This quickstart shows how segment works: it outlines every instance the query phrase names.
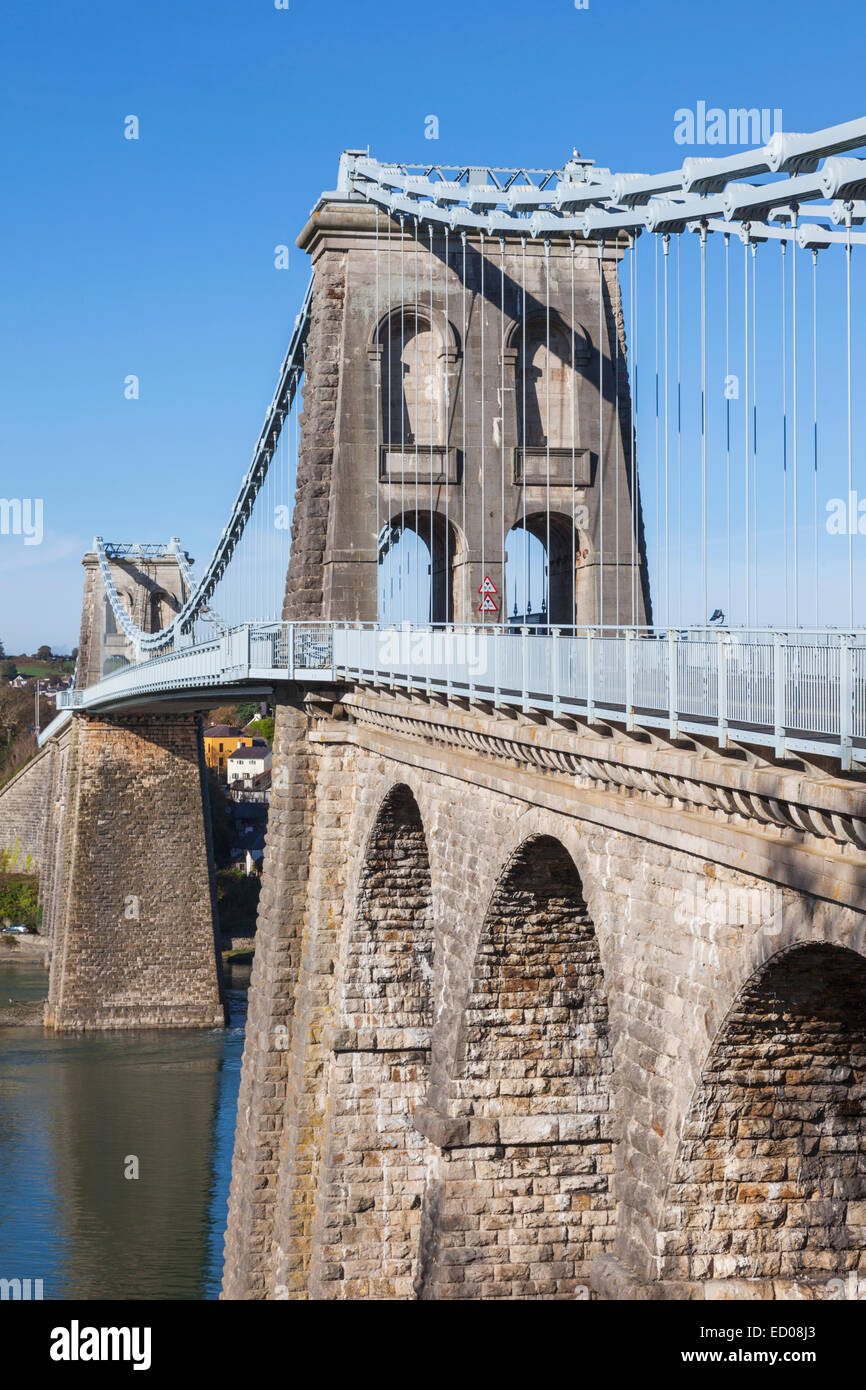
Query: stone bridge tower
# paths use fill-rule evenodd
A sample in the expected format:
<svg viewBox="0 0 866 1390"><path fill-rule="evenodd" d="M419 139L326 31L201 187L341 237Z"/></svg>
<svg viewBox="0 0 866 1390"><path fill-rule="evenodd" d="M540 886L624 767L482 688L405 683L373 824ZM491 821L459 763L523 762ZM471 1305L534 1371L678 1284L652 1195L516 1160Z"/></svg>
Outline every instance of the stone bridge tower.
<svg viewBox="0 0 866 1390"><path fill-rule="evenodd" d="M139 546L110 547L108 554L108 562L114 584L135 626L148 634L164 627L181 608L186 597L186 584L174 552L165 546ZM76 688L82 690L134 660L131 644L119 626L106 593L97 556L93 550L83 557L85 576Z"/></svg>
<svg viewBox="0 0 866 1390"><path fill-rule="evenodd" d="M513 527L528 531L546 550L549 620L557 625L647 622L650 614L640 504L632 472L632 423L617 267L625 244L608 240L601 256L596 244L467 237L391 222L368 205L325 197L297 239L315 269L301 452L285 616L370 621L396 615L381 612L379 559L401 527L418 532L430 552L433 622L480 622L478 589L487 575L498 591L499 622L518 595L507 591L502 563Z"/></svg>
<svg viewBox="0 0 866 1390"><path fill-rule="evenodd" d="M325 198L297 239L315 268L291 554L283 614L286 621L381 619L379 550L391 527L414 526L430 545L433 622L478 622L479 587L489 575L502 603L514 602L502 571L507 534L520 524L547 545L549 617L554 624L647 622L650 612L639 500L632 488L630 407L617 274L621 243L582 247L507 244L479 238L415 235L365 205ZM237 1132L225 1278L226 1297L363 1296L412 1297L413 1275L399 1258L378 1283L358 1274L333 1284L324 1249L340 1242L329 1234L337 1176L325 1177L327 1139L319 1077L328 1075L328 1104L354 1106L362 1092L389 1094L397 1077L417 1118L405 1180L409 1208L423 1206L425 1134L438 1132L435 1118L424 1126L431 1026L428 985L442 967L431 960L434 928L426 847L414 798L398 788L369 844L379 849L362 869L346 838L354 772L353 727L337 691L287 689L277 711L274 779ZM362 1001L378 963L369 956L378 918L417 919L422 961L381 960L381 978L394 978L395 997L377 1008ZM568 914L592 984L594 947L584 944L579 889L567 880ZM375 1134L346 1136L347 1163L379 1162ZM364 900L373 881L381 895L357 916L343 912L346 872ZM344 1029L331 986L344 970L356 997ZM419 1254L414 1277L425 1298L434 1287ZM410 1214L393 1225L397 1244L416 1223ZM603 1146L587 1161L604 1167Z"/></svg>

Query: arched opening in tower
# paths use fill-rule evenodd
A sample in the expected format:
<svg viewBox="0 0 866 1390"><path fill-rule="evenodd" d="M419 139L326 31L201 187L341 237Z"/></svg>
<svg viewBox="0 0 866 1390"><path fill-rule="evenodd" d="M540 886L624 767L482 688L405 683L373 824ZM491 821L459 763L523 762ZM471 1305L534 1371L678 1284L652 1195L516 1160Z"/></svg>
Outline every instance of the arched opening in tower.
<svg viewBox="0 0 866 1390"><path fill-rule="evenodd" d="M378 340L381 351L381 401L383 437L390 449L406 449L444 443L447 428L446 411L446 376L443 334L439 325L409 306L404 306L389 315L381 329Z"/></svg>
<svg viewBox="0 0 866 1390"><path fill-rule="evenodd" d="M676 1282L715 1279L824 1281L863 1266L866 1250L866 959L851 951L822 943L790 948L770 960L745 986L711 1050L686 1123L659 1236L660 1278Z"/></svg>
<svg viewBox="0 0 866 1390"><path fill-rule="evenodd" d="M378 556L378 602L379 622L388 626L409 622L419 624L445 624L455 621L456 570L462 559L459 537L455 527L436 511L407 510L396 515L380 534Z"/></svg>
<svg viewBox="0 0 866 1390"><path fill-rule="evenodd" d="M524 447L538 449L546 447L570 449L578 443L577 395L576 380L577 339L565 325L555 319L535 318L528 323L524 334L516 336L516 370L515 385L519 442Z"/></svg>
<svg viewBox="0 0 866 1390"><path fill-rule="evenodd" d="M570 517L556 512L543 512L520 517L507 535L505 575L506 607L508 621L514 625L544 626L549 625L569 627L575 624L589 547L586 537L581 535Z"/></svg>

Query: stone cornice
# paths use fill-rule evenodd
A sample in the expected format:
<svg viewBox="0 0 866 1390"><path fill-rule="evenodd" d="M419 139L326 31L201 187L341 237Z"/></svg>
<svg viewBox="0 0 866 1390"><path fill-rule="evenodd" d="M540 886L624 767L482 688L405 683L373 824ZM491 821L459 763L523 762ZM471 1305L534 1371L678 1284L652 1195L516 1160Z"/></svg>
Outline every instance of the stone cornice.
<svg viewBox="0 0 866 1390"><path fill-rule="evenodd" d="M822 777L768 763L745 765L708 750L692 751L660 743L642 744L615 734L605 738L582 731L567 731L548 721L540 723L440 706L357 690L342 700L342 710L359 725L396 733L436 745L464 749L480 755L577 779L582 785L602 790L622 790L735 821L750 821L798 836L833 842L860 851L866 850L866 790L861 779Z"/></svg>

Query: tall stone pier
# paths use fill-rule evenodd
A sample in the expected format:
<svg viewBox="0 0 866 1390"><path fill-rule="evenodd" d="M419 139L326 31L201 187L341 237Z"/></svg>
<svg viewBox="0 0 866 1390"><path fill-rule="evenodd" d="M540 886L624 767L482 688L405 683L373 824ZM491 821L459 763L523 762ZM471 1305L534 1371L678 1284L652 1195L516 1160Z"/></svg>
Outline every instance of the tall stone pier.
<svg viewBox="0 0 866 1390"><path fill-rule="evenodd" d="M193 715L171 715L102 719L77 714L69 743L65 807L55 851L46 926L53 942L45 1024L56 1029L147 1027L214 1027L225 1023L215 933L216 908L200 721Z"/></svg>
<svg viewBox="0 0 866 1390"><path fill-rule="evenodd" d="M51 744L53 772L42 866L43 928L52 956L45 1024L55 1029L221 1026L225 1022L220 961L216 939L217 909L209 806L200 717L169 707L162 711L102 715L79 711ZM150 632L163 625L184 601L184 584L174 555L164 553L111 558L115 586L138 625ZM94 556L87 556L77 689L81 690L128 663L132 652L114 620Z"/></svg>

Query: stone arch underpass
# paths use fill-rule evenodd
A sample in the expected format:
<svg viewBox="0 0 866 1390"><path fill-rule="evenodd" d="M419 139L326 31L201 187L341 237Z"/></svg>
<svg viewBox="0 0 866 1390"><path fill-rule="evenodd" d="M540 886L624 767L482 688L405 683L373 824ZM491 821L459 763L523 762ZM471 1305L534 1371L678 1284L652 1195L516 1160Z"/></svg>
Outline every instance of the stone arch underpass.
<svg viewBox="0 0 866 1390"><path fill-rule="evenodd" d="M344 959L340 1015L331 1048L330 1121L321 1186L313 1282L321 1298L398 1298L411 1296L425 1163L424 1141L412 1125L412 1113L426 1091L432 1016L432 967L431 876L425 834L418 805L408 786L395 785L383 800L365 847L355 911L349 923Z"/></svg>
<svg viewBox="0 0 866 1390"><path fill-rule="evenodd" d="M662 1282L693 1284L708 1280L749 1281L766 1286L774 1281L820 1283L862 1267L866 1237L866 958L853 951L821 941L791 946L771 957L744 986L712 1047L685 1124L659 1233L659 1277Z"/></svg>
<svg viewBox="0 0 866 1390"><path fill-rule="evenodd" d="M606 1249L612 1236L610 1083L612 1059L604 976L595 931L577 870L564 845L550 835L531 836L511 855L495 887L484 916L458 1032L447 1106L454 1134L443 1146L428 1195L425 1247L415 1290L420 1297L442 1299L538 1297L574 1298L577 1287L587 1282L592 1255Z"/></svg>

